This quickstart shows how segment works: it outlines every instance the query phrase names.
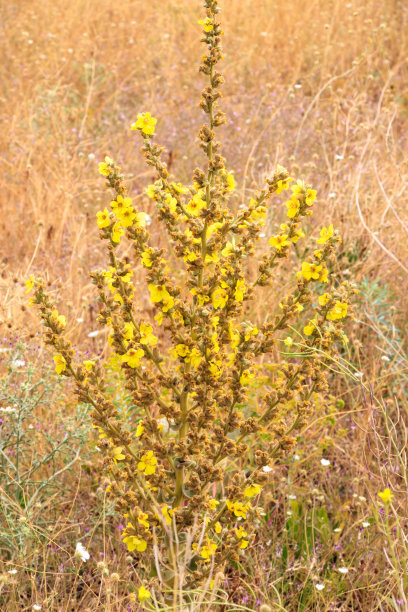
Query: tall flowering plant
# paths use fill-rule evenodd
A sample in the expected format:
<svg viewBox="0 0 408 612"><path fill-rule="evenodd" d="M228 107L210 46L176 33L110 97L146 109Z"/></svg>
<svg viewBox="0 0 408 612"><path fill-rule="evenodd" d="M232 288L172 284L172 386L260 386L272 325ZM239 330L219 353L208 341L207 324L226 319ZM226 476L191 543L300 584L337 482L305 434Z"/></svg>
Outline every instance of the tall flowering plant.
<svg viewBox="0 0 408 612"><path fill-rule="evenodd" d="M207 118L198 135L206 162L194 171L190 186L173 181L161 156L164 148L154 143L157 120L148 112L140 113L131 128L140 134L145 161L157 172L157 180L146 188L146 195L155 202L157 215L169 238L169 247L179 262L172 273L164 250L152 246L145 215L128 195L120 169L109 156L98 167L113 195L109 206L96 214L101 239L106 245L108 268L90 273L101 303L99 323L109 329L110 363L115 363L136 409L134 420L124 421L107 388L105 365L97 358L77 361L70 343L64 336L66 322L48 296L42 279L30 278L27 283L46 329L45 341L53 347L56 372L74 380L79 400L93 405L93 417L110 482L108 488L127 524L122 539L130 554L138 556L152 582L140 587L140 599L148 599L155 580L172 589L197 587L216 569L241 556L254 540L261 493L267 483L273 462L293 448L296 435L311 415L316 397L327 394L326 365L333 357L338 341L347 342L341 326L348 313L352 286L331 284L329 271L339 237L332 225L321 229L314 252L300 265L291 294L280 296L279 311L258 322L251 319L251 302L266 289L293 247L302 237L301 220L311 214L317 192L279 166L245 206L234 213L233 198L236 185L233 173L227 169L215 131L226 119L218 104L223 77L216 67L222 58L218 1L205 0L205 18L200 21L207 50L199 69L208 80L199 103ZM269 199L287 191L286 220L270 238L262 257L256 248L264 231ZM155 317L141 316L134 281L136 268L145 278ZM121 255L121 242L130 241L134 256L132 263ZM256 407L248 400L255 387L257 396ZM181 560L186 571L180 581Z"/></svg>

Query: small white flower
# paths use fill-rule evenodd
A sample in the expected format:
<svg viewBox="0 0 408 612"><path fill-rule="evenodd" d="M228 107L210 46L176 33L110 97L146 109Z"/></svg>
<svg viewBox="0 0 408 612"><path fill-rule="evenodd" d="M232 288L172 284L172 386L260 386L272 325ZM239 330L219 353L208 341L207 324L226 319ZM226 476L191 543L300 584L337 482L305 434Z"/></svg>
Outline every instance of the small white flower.
<svg viewBox="0 0 408 612"><path fill-rule="evenodd" d="M349 572L348 568L344 567L340 567L339 569L338 567L338 570L340 573L345 575L346 574Z"/></svg>
<svg viewBox="0 0 408 612"><path fill-rule="evenodd" d="M80 558L82 562L86 562L90 557L90 554L82 544L81 542L78 542L76 546L75 555L75 557Z"/></svg>
<svg viewBox="0 0 408 612"><path fill-rule="evenodd" d="M17 574L17 572L18 570L14 568L9 570L8 571L9 574L13 575Z"/></svg>
<svg viewBox="0 0 408 612"><path fill-rule="evenodd" d="M17 409L10 406L6 406L5 408L1 407L0 410L0 412L7 413L16 413L17 411Z"/></svg>
<svg viewBox="0 0 408 612"><path fill-rule="evenodd" d="M266 234L265 233L261 233L260 232L259 237L262 238L266 237Z"/></svg>
<svg viewBox="0 0 408 612"><path fill-rule="evenodd" d="M299 461L300 460L300 456L297 454L295 454L293 458L294 458L295 461Z"/></svg>
<svg viewBox="0 0 408 612"><path fill-rule="evenodd" d="M337 159L335 160L342 160L345 158L343 157L345 156L341 155L336 154L335 158Z"/></svg>
<svg viewBox="0 0 408 612"><path fill-rule="evenodd" d="M288 499L291 500L296 500L296 495L290 494L292 495L288 495Z"/></svg>
<svg viewBox="0 0 408 612"><path fill-rule="evenodd" d="M25 361L20 359L17 359L12 362L12 365L17 368L24 367L25 365Z"/></svg>
<svg viewBox="0 0 408 612"><path fill-rule="evenodd" d="M316 583L315 587L318 591L322 591L325 587L325 585L324 584Z"/></svg>
<svg viewBox="0 0 408 612"><path fill-rule="evenodd" d="M262 471L268 473L272 471L274 469L268 465L266 465L262 467Z"/></svg>
<svg viewBox="0 0 408 612"><path fill-rule="evenodd" d="M42 606L37 604L34 604L32 609L36 611L43 609L42 608Z"/></svg>
<svg viewBox="0 0 408 612"><path fill-rule="evenodd" d="M325 466L326 467L330 465L331 464L330 460L323 458L322 458L320 462L322 466Z"/></svg>
<svg viewBox="0 0 408 612"><path fill-rule="evenodd" d="M363 373L361 372L355 372L354 375L356 378L361 379L362 379L363 375Z"/></svg>
<svg viewBox="0 0 408 612"><path fill-rule="evenodd" d="M296 83L294 87L297 89L299 89L303 86L301 84L297 83L297 85Z"/></svg>
<svg viewBox="0 0 408 612"><path fill-rule="evenodd" d="M88 332L88 337L91 338L93 338L99 335L99 330L94 330L96 331L93 331L89 333Z"/></svg>
<svg viewBox="0 0 408 612"><path fill-rule="evenodd" d="M145 214L145 222L147 226L151 225L152 219L150 215L146 213Z"/></svg>
<svg viewBox="0 0 408 612"><path fill-rule="evenodd" d="M82 323L83 322L83 318L81 317L79 318L78 318L75 320L79 323Z"/></svg>
<svg viewBox="0 0 408 612"><path fill-rule="evenodd" d="M88 157L90 160L94 160L95 159L95 155L94 153L90 153L89 152Z"/></svg>
<svg viewBox="0 0 408 612"><path fill-rule="evenodd" d="M362 524L363 527L366 528L370 526L370 523L366 521L365 520Z"/></svg>
<svg viewBox="0 0 408 612"><path fill-rule="evenodd" d="M335 198L337 194L334 192L332 192L328 194L328 197L331 198Z"/></svg>
<svg viewBox="0 0 408 612"><path fill-rule="evenodd" d="M386 362L390 361L389 357L385 355L384 354L381 358L382 361Z"/></svg>

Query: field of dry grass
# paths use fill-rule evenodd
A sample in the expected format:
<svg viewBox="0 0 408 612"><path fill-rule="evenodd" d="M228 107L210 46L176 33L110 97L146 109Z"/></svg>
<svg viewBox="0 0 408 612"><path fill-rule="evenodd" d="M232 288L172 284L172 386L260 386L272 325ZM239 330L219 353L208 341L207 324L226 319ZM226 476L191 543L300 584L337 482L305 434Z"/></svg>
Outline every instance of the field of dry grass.
<svg viewBox="0 0 408 612"><path fill-rule="evenodd" d="M276 470L276 489L267 501L268 516L246 568L238 566L223 582L232 604L201 609L250 610L336 610L377 611L407 610L408 420L407 374L408 260L408 5L402 0L222 0L225 89L222 105L229 121L220 129L223 151L238 183L234 205L245 203L278 163L317 188L316 214L308 230L333 222L343 236L337 272L342 279L354 279L360 287L354 322L349 326L350 347L348 358L363 375L361 383L342 374L333 377L334 412L329 417L323 408L300 438L297 454ZM199 46L201 6L199 0L57 0L1 2L0 69L0 200L2 240L0 244L0 323L3 348L24 341L29 348L21 359L43 367L35 313L26 307L25 281L31 273L48 278L71 324L70 336L82 346L102 351L106 336L87 337L96 328L97 302L88 271L104 263L94 215L110 200L96 167L109 154L121 165L134 201L153 217L154 205L143 192L155 175L143 164L139 140L129 127L139 112L148 110L158 119L156 140L166 147L166 160L176 179L186 183L201 158L196 139L203 117L198 105L203 79L197 73L202 51ZM49 520L49 547L35 540L15 554L0 540L3 558L0 597L2 610L31 610L34 603L46 610L116 610L137 609L128 598L128 588L139 568L126 560L112 508L105 508L94 451L85 451L73 485L70 475L62 474L61 512ZM80 575L73 563L72 542L86 537L94 559ZM388 516L378 510L377 492L387 487L394 491L395 503ZM166 245L154 218L150 229L156 244ZM276 203L269 218L272 225L284 220ZM96 561L105 560L110 572L96 571ZM271 289L267 306L271 308L280 300ZM54 420L44 411L37 420ZM325 584L322 590L313 589L312 582ZM325 469L320 462L323 456L331 462ZM348 574L339 574L337 567L347 567ZM20 578L8 572L16 566ZM13 384L21 385L20 370ZM8 519L0 516L3 531Z"/></svg>

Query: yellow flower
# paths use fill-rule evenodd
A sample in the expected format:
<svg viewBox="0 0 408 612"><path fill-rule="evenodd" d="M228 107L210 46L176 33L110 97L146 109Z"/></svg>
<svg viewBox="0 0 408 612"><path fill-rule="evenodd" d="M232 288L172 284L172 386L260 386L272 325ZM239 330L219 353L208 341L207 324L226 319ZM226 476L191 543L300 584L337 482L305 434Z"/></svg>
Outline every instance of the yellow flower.
<svg viewBox="0 0 408 612"><path fill-rule="evenodd" d="M323 244L327 242L333 235L334 231L332 223L329 227L330 228L323 227L320 232L320 236L317 240L318 245L319 244Z"/></svg>
<svg viewBox="0 0 408 612"><path fill-rule="evenodd" d="M207 538L207 542L199 551L201 556L206 562L210 562L211 555L212 557L217 549L217 544L211 540L212 539ZM195 542L192 546L193 550L197 550L198 546Z"/></svg>
<svg viewBox="0 0 408 612"><path fill-rule="evenodd" d="M240 539L247 536L248 535L246 531L240 526L239 528L235 528L234 530L237 537Z"/></svg>
<svg viewBox="0 0 408 612"><path fill-rule="evenodd" d="M296 243L299 239L304 237L305 236L304 232L300 229L298 229L294 232L296 233L291 237L291 241L294 243Z"/></svg>
<svg viewBox="0 0 408 612"><path fill-rule="evenodd" d="M167 525L171 525L173 512L173 509L166 505L161 506L161 508L164 519L164 520Z"/></svg>
<svg viewBox="0 0 408 612"><path fill-rule="evenodd" d="M261 486L258 484L253 483L253 484L247 487L244 491L245 498L246 497L251 498L260 493L261 489Z"/></svg>
<svg viewBox="0 0 408 612"><path fill-rule="evenodd" d="M174 349L174 351L175 355L176 355L183 358L188 356L189 354L189 349L187 345L183 344L177 344Z"/></svg>
<svg viewBox="0 0 408 612"><path fill-rule="evenodd" d="M142 262L145 267L149 268L152 266L153 262L151 258L151 254L152 254L150 250L147 250L142 253Z"/></svg>
<svg viewBox="0 0 408 612"><path fill-rule="evenodd" d="M109 176L112 171L111 166L113 165L113 161L110 157L105 157L105 161L103 162L99 162L98 167L98 172L101 174L105 176Z"/></svg>
<svg viewBox="0 0 408 612"><path fill-rule="evenodd" d="M154 474L156 470L157 459L151 450L146 453L142 455L141 460L138 464L138 469L146 475L150 475Z"/></svg>
<svg viewBox="0 0 408 612"><path fill-rule="evenodd" d="M201 210L206 206L206 202L202 199L202 195L200 191L196 194L195 194L188 204L187 204L185 208L190 214L194 216L198 216L200 211Z"/></svg>
<svg viewBox="0 0 408 612"><path fill-rule="evenodd" d="M138 212L135 214L134 225L136 228L141 229L145 227L146 223L146 213L144 212Z"/></svg>
<svg viewBox="0 0 408 612"><path fill-rule="evenodd" d="M148 518L148 514L141 512L140 512L138 516L138 523L143 526L144 526L147 531L149 528L149 523L147 519Z"/></svg>
<svg viewBox="0 0 408 612"><path fill-rule="evenodd" d="M124 538L123 541L127 546L129 552L133 552L135 550L138 552L143 552L146 550L147 546L147 542L144 540L134 535L129 535ZM126 533L126 530L123 532Z"/></svg>
<svg viewBox="0 0 408 612"><path fill-rule="evenodd" d="M59 374L66 370L66 362L65 358L61 355L60 354L56 354L53 358L54 361L56 365L55 368L56 372Z"/></svg>
<svg viewBox="0 0 408 612"><path fill-rule="evenodd" d="M210 498L207 502L210 509L211 510L212 510L216 509L220 502L217 500L213 498Z"/></svg>
<svg viewBox="0 0 408 612"><path fill-rule="evenodd" d="M97 224L100 229L110 226L109 212L107 208L106 208L102 211L97 212Z"/></svg>
<svg viewBox="0 0 408 612"><path fill-rule="evenodd" d="M255 378L255 374L251 373L250 370L246 370L241 374L240 379L240 384L244 386L249 384L251 380Z"/></svg>
<svg viewBox="0 0 408 612"><path fill-rule="evenodd" d="M332 321L347 317L347 303L343 303L339 301L336 301L334 305L329 311L326 316L326 319Z"/></svg>
<svg viewBox="0 0 408 612"><path fill-rule="evenodd" d="M239 279L236 284L234 296L236 301L241 302L239 301L243 301L244 296L245 292L246 294L247 288L243 279Z"/></svg>
<svg viewBox="0 0 408 612"><path fill-rule="evenodd" d="M183 258L185 263L193 262L197 260L198 259L198 255L196 253L187 250L186 253Z"/></svg>
<svg viewBox="0 0 408 612"><path fill-rule="evenodd" d="M246 519L247 512L250 506L250 504L248 503L244 505L242 502L236 501L234 502L227 500L226 504L229 511L237 517L242 517L240 518Z"/></svg>
<svg viewBox="0 0 408 612"><path fill-rule="evenodd" d="M248 535L248 533L241 527L237 528L235 528L235 533L239 540L241 540L240 544L240 548L242 549L246 549L249 543L249 540L245 540L245 539Z"/></svg>
<svg viewBox="0 0 408 612"><path fill-rule="evenodd" d="M288 235L284 234L282 235L277 235L273 236L269 239L269 243L272 247L276 248L277 252L281 252L283 248L290 245L291 243L289 239L288 241Z"/></svg>
<svg viewBox="0 0 408 612"><path fill-rule="evenodd" d="M158 340L156 336L151 332L153 332L153 328L149 325L148 325L143 322L141 322L139 330L141 335L140 343L144 345L146 345L153 346L157 344Z"/></svg>
<svg viewBox="0 0 408 612"><path fill-rule="evenodd" d="M221 523L218 521L217 521L214 526L214 529L217 534L221 533L222 529Z"/></svg>
<svg viewBox="0 0 408 612"><path fill-rule="evenodd" d="M136 437L140 437L143 434L144 430L144 424L142 419L138 424L137 427L135 435Z"/></svg>
<svg viewBox="0 0 408 612"><path fill-rule="evenodd" d="M34 286L34 278L35 277L31 276L30 277L26 282L26 289L25 293L27 294L31 291Z"/></svg>
<svg viewBox="0 0 408 612"><path fill-rule="evenodd" d="M231 192L236 188L236 184L235 179L232 172L228 172L226 180L227 180L227 192Z"/></svg>
<svg viewBox="0 0 408 612"><path fill-rule="evenodd" d="M226 290L227 285L223 281L220 287L217 287L212 293L212 301L213 307L217 309L221 308L221 309L225 307L227 303L228 299L228 294Z"/></svg>
<svg viewBox="0 0 408 612"><path fill-rule="evenodd" d="M134 212L132 206L121 211L120 216L118 215L119 220L122 227L127 228L132 226L134 220L138 216Z"/></svg>
<svg viewBox="0 0 408 612"><path fill-rule="evenodd" d="M316 195L317 191L312 189L308 188L306 192L306 196L305 200L307 205L310 206L311 206L313 202L316 198Z"/></svg>
<svg viewBox="0 0 408 612"><path fill-rule="evenodd" d="M208 16L207 18L199 20L197 24L202 25L205 32L209 32L213 30L213 25L210 18Z"/></svg>
<svg viewBox="0 0 408 612"><path fill-rule="evenodd" d="M324 263L323 265L323 269L319 278L319 282L328 282L328 271Z"/></svg>
<svg viewBox="0 0 408 612"><path fill-rule="evenodd" d="M157 122L157 119L151 116L150 112L145 112L147 113L142 113L137 115L137 121L131 125L131 129L134 130L138 129L144 134L149 135L153 135L155 130L155 126Z"/></svg>
<svg viewBox="0 0 408 612"><path fill-rule="evenodd" d="M112 234L111 238L114 243L120 243L121 236L125 233L121 226L119 222L117 222L113 225L112 230Z"/></svg>
<svg viewBox="0 0 408 612"><path fill-rule="evenodd" d="M327 293L322 294L324 295L319 296L318 301L319 305L324 306L326 305L331 298L331 295Z"/></svg>
<svg viewBox="0 0 408 612"><path fill-rule="evenodd" d="M276 194L279 195L283 190L287 190L291 181L295 180L289 176L288 178L284 179L278 181L277 184ZM282 170L285 170L283 167Z"/></svg>
<svg viewBox="0 0 408 612"><path fill-rule="evenodd" d="M167 300L171 297L166 288L164 285L159 285L149 284L148 287L149 290L151 295L151 300L153 303L157 303L162 301Z"/></svg>
<svg viewBox="0 0 408 612"><path fill-rule="evenodd" d="M93 367L95 364L95 362L91 360L85 360L83 363L84 366L87 371L91 371Z"/></svg>
<svg viewBox="0 0 408 612"><path fill-rule="evenodd" d="M312 263L306 262L302 262L302 269L300 273L297 274L301 275L306 280L319 280L320 274L322 270L322 265L310 264Z"/></svg>
<svg viewBox="0 0 408 612"><path fill-rule="evenodd" d="M122 332L125 339L125 340L129 341L133 339L134 335L134 327L132 323L127 321L124 325Z"/></svg>
<svg viewBox="0 0 408 612"><path fill-rule="evenodd" d="M148 197L152 199L157 199L156 189L157 189L156 185L155 184L151 184L146 188L145 192Z"/></svg>
<svg viewBox="0 0 408 612"><path fill-rule="evenodd" d="M172 182L171 185L177 193L187 194L189 190L188 189L185 185L184 187L181 183L178 183Z"/></svg>
<svg viewBox="0 0 408 612"><path fill-rule="evenodd" d="M299 210L300 206L298 199L294 198L293 198L285 203L288 209L287 214L288 218L294 218L297 214Z"/></svg>
<svg viewBox="0 0 408 612"><path fill-rule="evenodd" d="M127 363L129 367L134 368L139 367L141 357L143 357L145 353L141 348L136 349L131 347L127 353L121 356L122 363Z"/></svg>
<svg viewBox="0 0 408 612"><path fill-rule="evenodd" d="M117 216L119 216L128 208L132 207L132 199L129 197L125 197L120 194L118 194L116 198L116 200L112 200L110 204L114 212Z"/></svg>
<svg viewBox="0 0 408 612"><path fill-rule="evenodd" d="M382 500L385 504L389 504L394 496L389 488L387 488L380 492L379 491L378 495Z"/></svg>
<svg viewBox="0 0 408 612"><path fill-rule="evenodd" d="M112 452L112 456L115 463L116 465L118 461L121 461L125 459L125 455L122 452L123 448L121 447L115 447Z"/></svg>
<svg viewBox="0 0 408 612"><path fill-rule="evenodd" d="M64 328L66 327L66 319L64 315L59 315L57 310L53 310L51 314L51 318L57 323Z"/></svg>
<svg viewBox="0 0 408 612"><path fill-rule="evenodd" d="M149 590L147 590L143 585L139 588L138 595L138 600L142 602L151 597L151 594Z"/></svg>
<svg viewBox="0 0 408 612"><path fill-rule="evenodd" d="M229 241L228 241L225 246L221 253L223 257L229 257L234 251L234 245Z"/></svg>
<svg viewBox="0 0 408 612"><path fill-rule="evenodd" d="M165 202L165 205L167 205L171 213L176 213L177 209L177 200L169 194L167 194ZM164 206L163 208L162 206L161 210L165 210Z"/></svg>
<svg viewBox="0 0 408 612"><path fill-rule="evenodd" d="M313 202L316 198L316 190L311 189L305 187L304 182L300 180L298 180L296 185L291 187L293 193L292 197L304 197L307 205L311 206Z"/></svg>
<svg viewBox="0 0 408 612"><path fill-rule="evenodd" d="M293 339L289 336L282 341L289 347L293 345Z"/></svg>
<svg viewBox="0 0 408 612"><path fill-rule="evenodd" d="M163 305L162 306L163 312L167 312L174 307L174 300L170 295L169 297L164 299L163 301Z"/></svg>
<svg viewBox="0 0 408 612"><path fill-rule="evenodd" d="M310 321L309 322L303 329L304 334L309 336L310 335L315 331L317 322L316 319L314 319Z"/></svg>

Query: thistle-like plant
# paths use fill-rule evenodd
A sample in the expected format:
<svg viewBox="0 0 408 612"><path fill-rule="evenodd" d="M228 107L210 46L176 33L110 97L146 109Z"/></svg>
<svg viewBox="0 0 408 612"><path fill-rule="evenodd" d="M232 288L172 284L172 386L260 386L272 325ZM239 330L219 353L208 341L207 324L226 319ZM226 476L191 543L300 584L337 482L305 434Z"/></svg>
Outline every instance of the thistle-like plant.
<svg viewBox="0 0 408 612"><path fill-rule="evenodd" d="M199 69L208 80L199 104L207 119L199 131L200 146L205 155L205 166L194 171L191 186L173 181L162 158L163 148L153 142L157 120L147 112L139 114L132 127L143 139L142 151L148 165L157 171L157 180L145 190L148 197L155 201L157 216L169 238L169 253L152 245L146 226L146 214L129 198L120 169L109 156L98 166L114 196L109 206L96 214L101 239L107 245L108 269L91 273L101 304L99 322L109 328L110 360L116 367L136 409L134 422L125 422L106 389L104 364L97 358L76 362L70 342L64 338L65 320L48 297L43 282L32 278L27 282L46 328L46 342L54 348L57 373L74 379L79 400L93 405L93 423L100 435L99 447L105 452L105 463L117 509L127 518L123 539L130 553L138 556L152 582L141 587L140 597L147 600L156 580L169 589L191 589L201 585L212 571L241 556L254 540L261 491L267 483L273 462L293 448L296 434L310 417L316 395L327 394L326 363L333 358L337 341L347 342L342 327L353 287L330 283L329 271L339 237L332 225L321 229L316 250L301 264L290 295L280 295L279 313L271 313L267 303L263 321L251 321L251 301L258 300L290 254L293 244L305 237L299 225L303 217L311 215L316 192L279 166L244 207L234 207L235 179L227 167L215 129L226 121L218 106L224 79L216 67L222 58L218 1L205 0L202 41L208 47ZM262 256L258 253L270 198L285 191L291 193L286 203L287 220L272 237ZM144 277L156 315L140 317L139 299L132 281L136 273ZM121 257L121 240L131 241L134 261ZM256 403L249 401L249 390L256 395ZM186 568L180 585L180 564Z"/></svg>

